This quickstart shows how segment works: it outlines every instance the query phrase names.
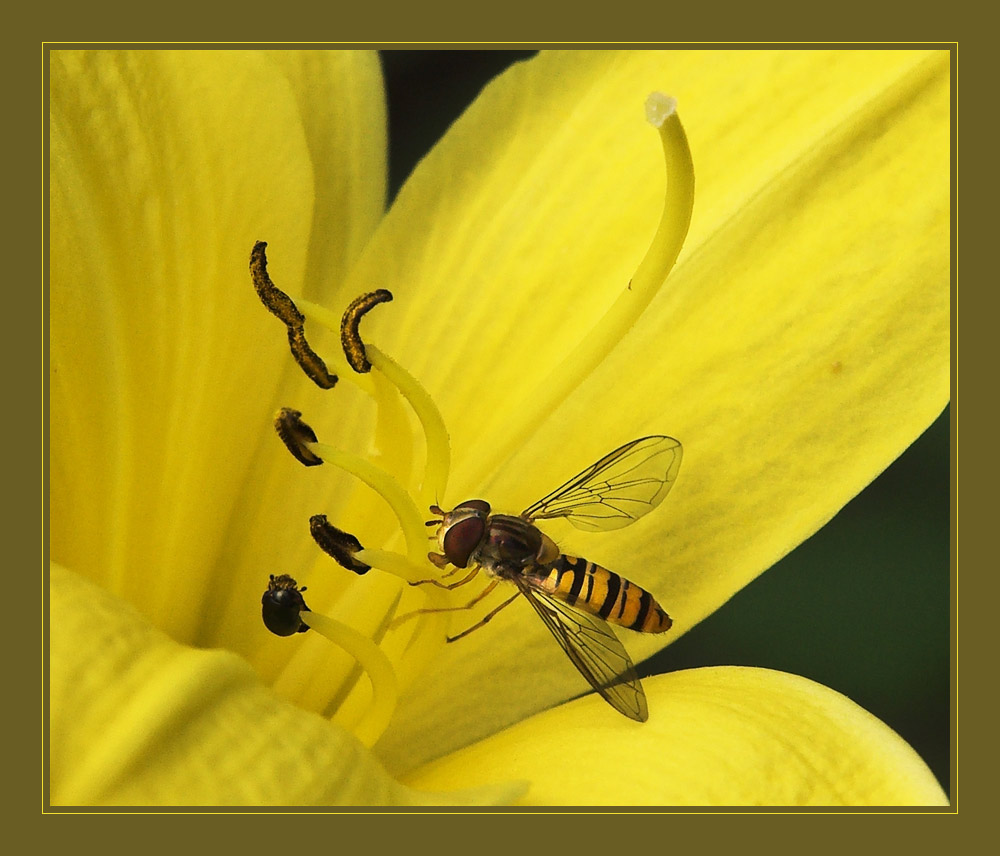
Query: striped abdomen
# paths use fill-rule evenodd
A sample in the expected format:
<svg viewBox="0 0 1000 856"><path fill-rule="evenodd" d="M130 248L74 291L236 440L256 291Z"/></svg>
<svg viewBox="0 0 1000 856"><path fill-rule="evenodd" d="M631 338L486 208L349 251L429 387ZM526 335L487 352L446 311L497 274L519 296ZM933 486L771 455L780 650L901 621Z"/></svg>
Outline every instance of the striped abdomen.
<svg viewBox="0 0 1000 856"><path fill-rule="evenodd" d="M670 629L672 621L649 592L615 573L584 559L561 554L553 563L537 568L536 585L550 595L580 610L599 617L608 622L640 632L659 633Z"/></svg>

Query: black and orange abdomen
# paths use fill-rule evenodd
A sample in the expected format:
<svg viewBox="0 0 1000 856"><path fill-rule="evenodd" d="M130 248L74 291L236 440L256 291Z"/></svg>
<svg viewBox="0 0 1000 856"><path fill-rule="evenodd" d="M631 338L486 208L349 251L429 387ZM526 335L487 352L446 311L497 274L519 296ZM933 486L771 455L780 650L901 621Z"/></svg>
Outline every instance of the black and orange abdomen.
<svg viewBox="0 0 1000 856"><path fill-rule="evenodd" d="M672 624L672 620L648 591L613 572L585 559L561 554L554 562L537 568L536 585L551 596L580 610L599 617L605 621L639 632L658 633L668 630Z"/></svg>

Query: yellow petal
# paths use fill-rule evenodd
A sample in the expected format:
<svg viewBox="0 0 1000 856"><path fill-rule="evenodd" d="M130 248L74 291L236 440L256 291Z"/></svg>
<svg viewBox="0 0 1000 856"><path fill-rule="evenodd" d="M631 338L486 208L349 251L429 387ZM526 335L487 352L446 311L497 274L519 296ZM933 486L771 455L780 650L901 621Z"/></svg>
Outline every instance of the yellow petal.
<svg viewBox="0 0 1000 856"><path fill-rule="evenodd" d="M280 461L292 475L294 464L273 440L270 425L283 381L293 375L283 328L263 311L250 286L248 258L255 240L266 239L283 249L274 273L299 281L322 267L327 279L309 286L318 296L330 292L369 236L384 199L384 109L378 59L365 52L318 52L292 58L255 51L54 51L51 55L51 374L52 556L133 602L178 640L245 639L260 586L279 559L294 563L312 555L304 522L315 509L305 491L290 498L274 471ZM233 621L206 627L201 608L175 609L178 592L197 593L200 603L224 610L229 596L239 602Z"/></svg>
<svg viewBox="0 0 1000 856"><path fill-rule="evenodd" d="M883 723L838 693L806 679L780 672L742 667L715 667L657 676L644 682L652 711L649 721L640 725L615 716L596 698L585 698L536 716L413 772L404 779L413 787L439 789L455 785L522 778L532 782L520 804L544 806L640 806L947 806L947 798L925 764L904 741Z"/></svg>
<svg viewBox="0 0 1000 856"><path fill-rule="evenodd" d="M681 634L822 526L903 451L941 413L949 398L950 363L948 74L945 55L916 63L848 116L806 155L771 181L677 269L656 304L628 338L544 428L538 443L565 445L601 393L630 378L614 399L622 411L641 421L640 434L666 422L685 445L684 464L668 504L630 530L609 535L595 558L613 557L666 602ZM644 637L635 648L642 656L661 646L663 640ZM567 539L569 546L584 548L583 538Z"/></svg>
<svg viewBox="0 0 1000 856"><path fill-rule="evenodd" d="M55 564L51 567L50 803L61 806L122 805L422 805L495 804L513 799L524 788L516 782L483 789L459 787L460 793L422 793L396 783L355 738L321 718L274 698L245 661L225 650L194 650L173 642L123 602L79 576Z"/></svg>
<svg viewBox="0 0 1000 856"><path fill-rule="evenodd" d="M297 102L314 176L316 202L311 228L308 264L301 287L303 295L335 303L344 298L343 280L382 217L385 203L387 172L386 108L378 55L371 51L304 51L270 50L266 55L285 72Z"/></svg>
<svg viewBox="0 0 1000 856"><path fill-rule="evenodd" d="M397 244L386 271L398 299L419 306L401 329L383 316L376 341L393 347L434 392L454 433L455 501L483 494L500 510L516 512L623 441L650 433L668 433L683 441L686 457L670 498L634 527L594 538L557 524L549 527L563 549L606 565L651 590L676 620L675 630L656 638L631 635L624 642L639 660L681 634L826 522L931 423L949 399L949 197L948 65L946 52L741 52L541 57L496 81L421 166L373 242L373 256L387 235ZM436 667L402 703L401 722L379 749L400 768L463 744L581 690L579 675L565 666L530 609L514 606L486 628L443 650ZM604 363L503 463L491 455L540 375L583 334L624 287L657 221L657 141L641 120L641 99L654 87L677 95L693 153L697 183L692 229L677 267L647 311ZM427 732L444 704L452 710L451 725L434 746L413 736ZM410 236L416 221L433 225Z"/></svg>

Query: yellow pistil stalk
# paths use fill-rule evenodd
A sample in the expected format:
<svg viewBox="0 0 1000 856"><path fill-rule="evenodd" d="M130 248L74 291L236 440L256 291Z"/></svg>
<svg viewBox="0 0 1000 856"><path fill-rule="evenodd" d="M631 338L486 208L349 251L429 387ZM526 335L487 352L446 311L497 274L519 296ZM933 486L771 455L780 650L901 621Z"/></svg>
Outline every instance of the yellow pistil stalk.
<svg viewBox="0 0 1000 856"><path fill-rule="evenodd" d="M533 430L591 373L635 323L654 297L676 261L688 231L694 203L694 167L686 135L676 110L676 100L661 93L652 93L646 100L646 119L659 130L664 155L667 179L663 212L652 242L631 280L594 328L581 337L577 345L523 398L524 404L515 411L505 413L503 428L491 441L500 461L506 460Z"/></svg>

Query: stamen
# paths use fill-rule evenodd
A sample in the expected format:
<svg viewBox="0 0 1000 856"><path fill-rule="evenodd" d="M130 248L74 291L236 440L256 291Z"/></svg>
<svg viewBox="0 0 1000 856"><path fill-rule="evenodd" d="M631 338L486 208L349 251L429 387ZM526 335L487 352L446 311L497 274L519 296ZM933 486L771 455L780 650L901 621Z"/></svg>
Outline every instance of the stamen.
<svg viewBox="0 0 1000 856"><path fill-rule="evenodd" d="M405 653L407 660L417 673L423 670L436 654L444 628L445 615L433 611L417 628L406 644ZM420 581L426 574L426 566L398 552L363 548L354 553L354 559L379 570L398 577L412 584ZM439 587L424 591L426 601L433 608L442 608L446 602L444 593Z"/></svg>
<svg viewBox="0 0 1000 856"><path fill-rule="evenodd" d="M320 514L310 517L310 531L314 539L321 549L337 561L343 567L361 576L370 570L371 566L356 559L354 554L363 549L359 540L351 534L337 528L330 524L326 516Z"/></svg>
<svg viewBox="0 0 1000 856"><path fill-rule="evenodd" d="M262 620L268 630L276 635L284 637L307 631L309 627L301 620L300 613L304 611L310 611L301 594L307 587L298 588L296 580L286 574L276 576L271 573L268 588L262 597Z"/></svg>
<svg viewBox="0 0 1000 856"><path fill-rule="evenodd" d="M368 569L372 567L400 578L412 585L419 583L426 574L426 567L413 561L408 556L392 551L368 549L360 547L360 542L351 534L338 530L326 521L324 515L316 515L310 519L311 528L315 525L320 528L324 537L328 536L330 530L337 534L333 538L350 546L350 560ZM418 657L422 664L431 657L440 634L435 632L440 629L436 621L422 633L418 632L412 639L407 651L409 656ZM428 601L435 607L441 607L444 602L444 595L442 591L435 589L426 592ZM332 555L322 543L321 547ZM314 531L314 536L319 544L319 539ZM353 544L358 544L358 550L354 549ZM333 556L339 563L340 558Z"/></svg>
<svg viewBox="0 0 1000 856"><path fill-rule="evenodd" d="M345 324L349 329L348 340L345 344L345 356L350 361L355 360L359 352L364 358L365 372L373 367L400 391L416 414L424 432L427 450L424 476L420 491L422 501L445 495L450 468L450 439L443 419L433 400L421 384L401 366L375 346L361 340L358 325L364 314L375 306L392 298L388 291L380 290L355 300L339 322L343 344ZM335 315L323 307L300 298L297 303L307 317L331 329L335 329ZM364 374L348 376L355 381L364 380ZM380 293L389 296L375 299ZM348 346L354 354L348 352Z"/></svg>
<svg viewBox="0 0 1000 856"><path fill-rule="evenodd" d="M422 500L444 496L450 469L450 438L443 418L433 400L422 384L374 345L367 345L367 353L372 365L396 386L412 407L424 430L426 446L426 459L424 477L421 486Z"/></svg>
<svg viewBox="0 0 1000 856"><path fill-rule="evenodd" d="M299 595L302 607L309 614L302 616L294 608L294 599L289 593L299 594L294 580L286 575L275 578L272 574L268 589L264 596L265 602L275 592L284 592L289 607L285 614L295 615L304 626L299 630L280 635L289 635L310 628L342 649L360 665L368 675L372 689L372 703L367 715L356 725L355 736L368 747L374 745L387 727L397 704L398 694L395 672L388 658L379 646L366 636L344 624L307 608Z"/></svg>
<svg viewBox="0 0 1000 856"><path fill-rule="evenodd" d="M275 286L267 273L266 242L257 241L252 250L250 260L250 269L253 283L259 297L266 308L290 328L303 326L305 318L290 297Z"/></svg>
<svg viewBox="0 0 1000 856"><path fill-rule="evenodd" d="M355 736L365 745L369 747L375 744L387 728L397 705L398 691L395 672L391 663L381 648L368 637L333 619L311 611L308 616L311 628L342 649L356 660L367 674L372 688L372 702L368 712L355 727Z"/></svg>
<svg viewBox="0 0 1000 856"><path fill-rule="evenodd" d="M288 340L292 354L306 375L318 386L323 389L329 389L334 387L338 380L338 376L329 372L323 359L312 350L305 337L304 328L300 326L295 328L288 327Z"/></svg>
<svg viewBox="0 0 1000 856"><path fill-rule="evenodd" d="M445 626L445 614L432 611L414 630L405 643L403 654L415 673L421 673L437 654ZM406 555L392 551L363 548L354 554L355 559L381 571L398 577L409 583L418 581L426 576L426 565ZM432 608L441 608L447 603L445 592L436 587L422 591L426 598L425 602ZM392 605L390 615L395 611L396 604Z"/></svg>
<svg viewBox="0 0 1000 856"><path fill-rule="evenodd" d="M345 311L341 321L341 343L349 364L357 373L368 373L372 367L366 355L365 346L360 336L359 323L366 313L381 303L392 301L393 297L387 289L379 289L373 292L362 295L354 300Z"/></svg>
<svg viewBox="0 0 1000 856"><path fill-rule="evenodd" d="M676 110L676 99L654 92L646 101L647 118L659 130L665 162L667 181L663 211L657 231L649 248L630 281L597 324L582 335L578 343L524 399L524 406L503 415L503 424L492 427L494 450L499 460L504 461L568 395L583 382L636 322L662 285L680 253L690 223L694 197L694 175L692 158L685 133Z"/></svg>
<svg viewBox="0 0 1000 856"><path fill-rule="evenodd" d="M405 403L398 391L383 374L376 372L364 375L349 371L343 375L363 388L366 383L370 388L376 407L376 417L373 434L372 461L410 485L416 444L410 441L411 433L411 424Z"/></svg>
<svg viewBox="0 0 1000 856"><path fill-rule="evenodd" d="M316 455L304 444L317 442L317 438L310 426L301 420L301 412L290 408L282 408L276 415L274 419L274 425L276 432L286 447L299 462L306 466L316 466L322 464L323 460Z"/></svg>
<svg viewBox="0 0 1000 856"><path fill-rule="evenodd" d="M363 481L379 494L390 506L398 519L406 541L408 554L412 561L419 561L425 552L423 521L422 516L412 499L395 478L363 458L320 442L310 442L306 446L309 451L318 458L350 473Z"/></svg>
<svg viewBox="0 0 1000 856"><path fill-rule="evenodd" d="M288 338L292 354L308 377L323 389L332 388L337 382L337 376L329 372L323 360L311 349L306 340L304 332L305 317L299 310L292 299L274 285L267 272L266 242L257 241L252 250L250 260L251 277L256 291L265 307L288 327Z"/></svg>
<svg viewBox="0 0 1000 856"><path fill-rule="evenodd" d="M392 551L363 548L355 554L355 559L385 572L393 574L412 584L426 575L426 567L411 560L408 556Z"/></svg>

